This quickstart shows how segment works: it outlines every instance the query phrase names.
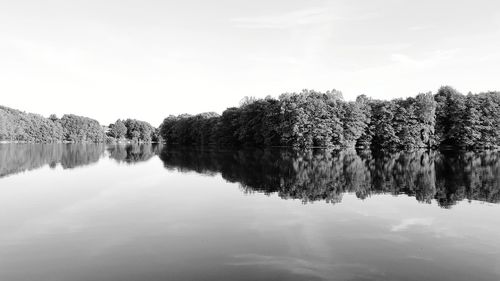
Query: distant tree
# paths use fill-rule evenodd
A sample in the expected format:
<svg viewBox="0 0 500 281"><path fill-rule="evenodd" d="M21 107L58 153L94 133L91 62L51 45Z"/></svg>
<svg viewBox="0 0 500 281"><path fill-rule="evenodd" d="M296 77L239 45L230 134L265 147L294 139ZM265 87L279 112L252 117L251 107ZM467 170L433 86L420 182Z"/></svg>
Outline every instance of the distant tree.
<svg viewBox="0 0 500 281"><path fill-rule="evenodd" d="M372 119L372 104L374 101L370 99L365 95L361 95L356 98L356 102L363 113L365 125L362 133L359 137L356 142L356 147L367 148L371 146L374 133L374 123Z"/></svg>
<svg viewBox="0 0 500 281"><path fill-rule="evenodd" d="M160 133L160 129L158 128L156 128L152 134L152 142L156 142L158 143L162 142L162 139Z"/></svg>
<svg viewBox="0 0 500 281"><path fill-rule="evenodd" d="M159 129L159 133L161 137L165 142L170 143L175 143L174 128L178 121L178 117L171 115L164 119L164 120L160 126Z"/></svg>
<svg viewBox="0 0 500 281"><path fill-rule="evenodd" d="M415 100L416 116L419 124L418 131L420 135L420 138L418 142L418 147L431 147L437 144L438 140L437 141L435 133L436 117L436 108L437 104L431 92L423 94L422 93L416 96Z"/></svg>
<svg viewBox="0 0 500 281"><path fill-rule="evenodd" d="M230 146L237 146L241 144L238 137L238 130L240 117L241 113L239 109L235 107L232 107L227 109L223 112L219 122L216 134L219 144Z"/></svg>
<svg viewBox="0 0 500 281"><path fill-rule="evenodd" d="M477 141L476 146L483 147L489 147L500 146L500 92L488 92L486 93L481 93L474 96L477 100L476 104L475 106L478 112L479 116L479 122L480 124L479 129L480 137Z"/></svg>
<svg viewBox="0 0 500 281"><path fill-rule="evenodd" d="M420 128L416 112L415 103L415 99L409 98L404 100L400 99L394 100L395 107L394 110L394 114L392 122L393 127L398 140L397 144L390 145L395 148L413 149L419 146L418 144L420 139Z"/></svg>
<svg viewBox="0 0 500 281"><path fill-rule="evenodd" d="M49 117L50 120L54 122L57 122L55 121L59 120L56 114L51 114Z"/></svg>
<svg viewBox="0 0 500 281"><path fill-rule="evenodd" d="M372 146L383 148L395 148L400 147L401 143L400 140L396 134L397 132L393 125L393 121L396 110L396 104L392 101L380 101L372 104L372 116L374 124L374 128Z"/></svg>
<svg viewBox="0 0 500 281"><path fill-rule="evenodd" d="M129 135L129 137L132 141L137 142L139 141L141 136L140 132L136 130L132 130Z"/></svg>
<svg viewBox="0 0 500 281"><path fill-rule="evenodd" d="M65 114L59 121L62 126L63 130L63 135L65 140L75 142L104 142L104 131L100 125L97 121L89 118L75 115L71 114Z"/></svg>
<svg viewBox="0 0 500 281"><path fill-rule="evenodd" d="M299 94L284 94L280 96L282 122L280 129L283 144L299 147L322 146L324 147L341 145L343 141L343 130L341 118L342 104L342 96L340 92L334 90L323 93L308 90L304 90Z"/></svg>
<svg viewBox="0 0 500 281"><path fill-rule="evenodd" d="M440 88L435 96L435 100L437 104L436 113L436 121L435 132L440 145L446 145L459 146L462 131L462 120L465 109L465 100L464 96L451 87L445 86Z"/></svg>
<svg viewBox="0 0 500 281"><path fill-rule="evenodd" d="M262 136L264 139L264 145L269 146L276 146L281 145L280 139L281 139L280 132L279 134L281 119L281 105L279 100L269 96L264 99L265 105L265 110L264 115L262 119Z"/></svg>
<svg viewBox="0 0 500 281"><path fill-rule="evenodd" d="M0 110L0 140L4 140L8 138L9 134L8 135L7 120L6 115L3 110Z"/></svg>
<svg viewBox="0 0 500 281"><path fill-rule="evenodd" d="M478 99L472 95L468 95L465 100L465 108L459 128L460 130L459 138L456 139L455 143L462 147L470 148L478 145L478 142L481 138L481 132L482 126Z"/></svg>
<svg viewBox="0 0 500 281"><path fill-rule="evenodd" d="M110 136L119 139L121 139L125 137L127 133L127 128L124 122L119 119L115 122L116 123L110 125Z"/></svg>
<svg viewBox="0 0 500 281"><path fill-rule="evenodd" d="M239 142L246 145L255 146L261 146L266 144L266 139L269 140L270 129L273 130L267 126L272 126L268 119L267 119L271 109L270 106L270 100L266 99L254 99L246 102L243 106L239 108L240 112L238 123L238 129L235 131Z"/></svg>
<svg viewBox="0 0 500 281"><path fill-rule="evenodd" d="M126 132L125 136L129 139L138 142L151 142L152 140L152 134L154 133L155 129L155 128L148 123L144 121L141 121L133 119L128 119L124 122L123 122L126 128Z"/></svg>
<svg viewBox="0 0 500 281"><path fill-rule="evenodd" d="M355 102L349 102L343 104L343 116L342 120L343 126L344 141L343 145L347 147L351 147L355 146L358 141L368 128L371 114L368 113L367 102L363 97L358 97Z"/></svg>

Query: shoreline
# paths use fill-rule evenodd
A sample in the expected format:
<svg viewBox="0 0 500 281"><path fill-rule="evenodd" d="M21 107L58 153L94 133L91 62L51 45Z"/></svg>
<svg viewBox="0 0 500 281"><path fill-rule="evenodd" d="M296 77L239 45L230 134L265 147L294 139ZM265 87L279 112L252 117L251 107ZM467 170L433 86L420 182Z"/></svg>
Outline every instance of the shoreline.
<svg viewBox="0 0 500 281"><path fill-rule="evenodd" d="M0 144L161 144L161 142L145 142L139 141L141 142L127 141L121 141L105 142L107 141L99 142L92 142L88 141L78 142L67 141L53 142L38 142L18 141L10 141L2 140L1 139Z"/></svg>
<svg viewBox="0 0 500 281"><path fill-rule="evenodd" d="M348 150L352 149L362 151L366 151L368 150L380 152L390 152L413 151L418 150L441 151L493 151L500 150L500 146L488 147L481 147L469 149L461 147L446 146L426 147L416 147L407 149L389 148L352 147L351 146L345 147L337 147L339 146L329 147L314 146L308 147L278 146L252 147L221 147L214 144L210 145L194 145L170 144L163 142L141 142L143 141L136 142L129 140L123 140L107 142L108 141L98 142L91 142L87 141L79 142L66 141L56 142L39 142L17 141L0 140L0 144L42 144L40 145L49 144L103 144L107 145L150 144L161 144L175 147L190 148L204 148L209 147L223 149L286 149L309 150L322 149L334 151Z"/></svg>

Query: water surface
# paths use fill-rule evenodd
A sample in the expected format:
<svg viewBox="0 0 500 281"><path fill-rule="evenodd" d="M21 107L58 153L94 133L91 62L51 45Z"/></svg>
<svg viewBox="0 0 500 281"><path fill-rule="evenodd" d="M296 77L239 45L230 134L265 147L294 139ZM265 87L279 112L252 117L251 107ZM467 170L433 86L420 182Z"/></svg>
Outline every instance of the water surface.
<svg viewBox="0 0 500 281"><path fill-rule="evenodd" d="M500 280L500 152L450 152L444 153L424 151L379 154L351 151L334 152L322 151L295 152L287 150L223 150L170 148L148 145L123 146L87 145L42 145L0 144L0 280L24 281L171 280Z"/></svg>

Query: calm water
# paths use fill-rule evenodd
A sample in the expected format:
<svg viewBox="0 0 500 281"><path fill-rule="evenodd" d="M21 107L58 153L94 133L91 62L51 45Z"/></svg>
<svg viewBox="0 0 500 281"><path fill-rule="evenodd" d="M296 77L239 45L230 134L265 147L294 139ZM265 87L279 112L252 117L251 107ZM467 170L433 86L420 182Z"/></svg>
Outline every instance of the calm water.
<svg viewBox="0 0 500 281"><path fill-rule="evenodd" d="M0 281L74 281L245 280L500 280L500 152L454 153L419 152L376 155L352 151L336 152L315 151L302 153L282 150L223 151L170 149L156 146L48 145L2 145L0 151Z"/></svg>

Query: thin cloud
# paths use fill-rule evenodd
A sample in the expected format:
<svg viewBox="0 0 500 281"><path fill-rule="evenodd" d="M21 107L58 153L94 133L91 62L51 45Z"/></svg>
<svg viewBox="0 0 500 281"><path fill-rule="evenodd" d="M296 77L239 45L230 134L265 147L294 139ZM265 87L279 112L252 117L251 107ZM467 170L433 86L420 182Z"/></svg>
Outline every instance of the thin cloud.
<svg viewBox="0 0 500 281"><path fill-rule="evenodd" d="M340 48L348 50L353 50L374 51L400 51L404 49L407 49L413 46L413 44L405 42L389 42L391 43L371 44L347 44L343 46L339 47Z"/></svg>
<svg viewBox="0 0 500 281"><path fill-rule="evenodd" d="M398 224L391 227L391 231L396 232L404 231L413 226L430 226L434 223L432 218L407 218L409 219L404 219Z"/></svg>
<svg viewBox="0 0 500 281"><path fill-rule="evenodd" d="M391 55L391 60L397 63L404 65L420 68L432 67L437 65L441 62L450 60L456 57L456 56L460 49L451 49L449 50L438 50L434 52L429 56L422 59L416 59L410 56L405 54L397 53Z"/></svg>
<svg viewBox="0 0 500 281"><path fill-rule="evenodd" d="M411 31L421 31L431 29L432 27L428 25L415 25L417 26L412 26L408 28Z"/></svg>
<svg viewBox="0 0 500 281"><path fill-rule="evenodd" d="M436 223L435 219L426 217L422 218L417 217L415 218L408 218L404 219L398 224L392 226L391 229L392 232L400 232L407 231L409 228L414 227L426 228L426 232L432 233L435 237L440 238L440 237L453 238L464 237L453 229L446 226L442 226L442 223Z"/></svg>
<svg viewBox="0 0 500 281"><path fill-rule="evenodd" d="M237 27L255 29L283 29L292 28L300 26L305 26L329 23L335 21L353 21L368 20L377 17L379 14L367 14L352 16L341 16L335 15L334 9L322 7L318 7L314 8L311 8L267 16L247 17L235 18L231 20Z"/></svg>
<svg viewBox="0 0 500 281"><path fill-rule="evenodd" d="M234 261L227 264L237 267L264 267L275 270L287 272L297 276L301 276L305 279L331 280L334 275L337 279L348 280L360 279L365 280L382 280L384 273L377 268L366 264L358 263L346 263L338 261L336 262L325 261L320 259L314 261L288 256L272 256L253 254L242 254L233 257Z"/></svg>

